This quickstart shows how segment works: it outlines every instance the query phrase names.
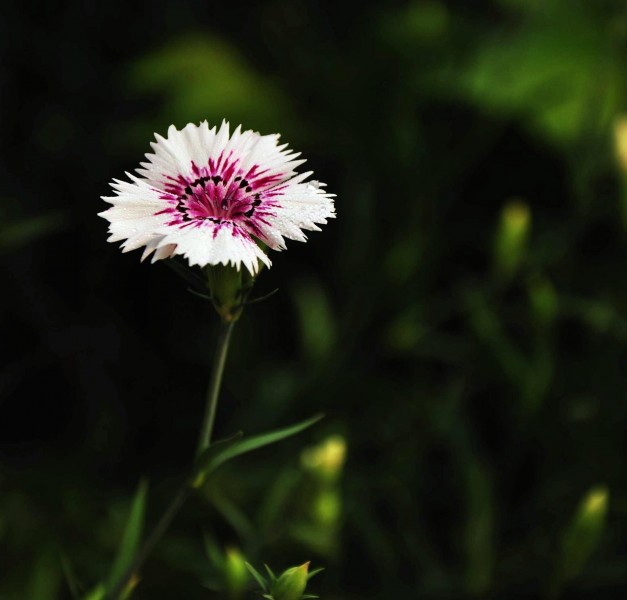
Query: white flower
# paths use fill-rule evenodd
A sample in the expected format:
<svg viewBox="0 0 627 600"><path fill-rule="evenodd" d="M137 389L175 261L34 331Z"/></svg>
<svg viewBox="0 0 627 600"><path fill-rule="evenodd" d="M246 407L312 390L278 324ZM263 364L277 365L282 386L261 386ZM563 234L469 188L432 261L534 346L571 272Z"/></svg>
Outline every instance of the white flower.
<svg viewBox="0 0 627 600"><path fill-rule="evenodd" d="M229 124L224 121L219 129L209 127L206 121L198 126L190 123L180 131L171 125L166 139L156 134L157 142L151 143L154 153L146 154L147 161L134 174L126 173L130 181L114 180L111 185L116 195L102 198L114 206L99 214L109 221L110 242L123 241L123 252L145 247L142 260L153 253L153 261L181 254L193 265L233 264L239 271L241 263L253 274L257 272L260 260L270 267L271 262L255 240L259 240L275 251L285 249L285 238L306 241L303 230L319 230L318 225L335 216L333 196L324 190L324 184L307 180L312 172L297 174L295 168L306 161L296 159L299 155L279 144L279 135L261 135L250 130L242 132L240 126L229 136Z"/></svg>

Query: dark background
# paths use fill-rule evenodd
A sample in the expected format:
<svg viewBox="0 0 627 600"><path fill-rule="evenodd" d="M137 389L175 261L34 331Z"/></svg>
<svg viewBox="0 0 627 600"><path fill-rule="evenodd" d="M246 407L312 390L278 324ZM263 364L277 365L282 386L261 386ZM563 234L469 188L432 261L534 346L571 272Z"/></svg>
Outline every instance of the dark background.
<svg viewBox="0 0 627 600"><path fill-rule="evenodd" d="M137 167L154 133L206 119L281 135L337 197L337 218L303 245L293 241L255 285L259 295L280 287L275 297L247 310L236 330L217 421L217 436L276 428L324 411L327 419L302 435L234 461L217 473L214 487L191 501L148 563L134 598L238 598L238 587L208 553L281 569L307 561L327 568L310 586L325 599L456 598L624 598L627 591L626 353L627 331L627 133L620 119L627 106L627 4L621 0L433 0L345 3L263 0L253 5L188 1L143 3L4 3L0 11L0 337L0 599L69 599L68 571L88 590L106 577L138 480L149 480L147 527L153 525L191 462L199 427L217 317L165 265L140 264L138 252L124 255L106 241L106 222L98 217L111 179Z"/></svg>

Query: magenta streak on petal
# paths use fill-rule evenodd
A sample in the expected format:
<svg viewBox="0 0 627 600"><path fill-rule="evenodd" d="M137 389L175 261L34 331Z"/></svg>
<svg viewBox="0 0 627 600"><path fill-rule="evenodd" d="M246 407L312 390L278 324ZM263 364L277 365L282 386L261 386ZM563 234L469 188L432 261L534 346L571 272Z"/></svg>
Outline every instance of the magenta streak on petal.
<svg viewBox="0 0 627 600"><path fill-rule="evenodd" d="M288 175L281 173L268 175L268 169L260 171L258 165L253 165L245 174L239 167L240 161L231 151L227 154L221 153L217 160L209 159L206 167L199 167L195 162L191 162L191 176L185 176L180 174L175 177L165 175L165 191L159 196L168 206L154 214L160 215L165 214L171 216L166 225L182 228L212 225L214 239L223 227L229 227L233 235L248 237L252 235L263 238L263 226L270 226L272 219L276 214L275 209L280 207L280 198L282 191L287 187L284 183Z"/></svg>

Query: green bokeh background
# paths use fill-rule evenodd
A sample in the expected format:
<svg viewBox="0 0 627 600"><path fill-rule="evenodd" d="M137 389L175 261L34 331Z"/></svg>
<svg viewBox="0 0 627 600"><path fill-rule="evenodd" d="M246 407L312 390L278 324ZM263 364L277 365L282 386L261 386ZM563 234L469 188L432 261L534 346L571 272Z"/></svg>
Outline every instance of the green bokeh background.
<svg viewBox="0 0 627 600"><path fill-rule="evenodd" d="M212 485L186 507L143 571L134 599L258 598L240 566L243 559L279 570L309 561L326 569L309 587L326 600L413 598L624 598L627 594L627 375L627 21L624 0L433 0L345 3L263 0L252 5L164 0L147 4L66 2L60 5L6 5L0 25L0 132L0 337L0 598L4 600L62 600L87 591L107 577L140 477L148 481L147 528L154 524L189 466L199 426L217 317L164 265L139 264L139 253L124 255L106 241L106 222L96 217L111 179L137 167L154 133L192 121L229 122L266 133L278 132L337 197L337 218L303 245L293 241L256 284L259 295L279 287L278 295L246 311L235 333L217 423L217 435L262 432L325 411L326 420L295 438L236 460L219 470Z"/></svg>

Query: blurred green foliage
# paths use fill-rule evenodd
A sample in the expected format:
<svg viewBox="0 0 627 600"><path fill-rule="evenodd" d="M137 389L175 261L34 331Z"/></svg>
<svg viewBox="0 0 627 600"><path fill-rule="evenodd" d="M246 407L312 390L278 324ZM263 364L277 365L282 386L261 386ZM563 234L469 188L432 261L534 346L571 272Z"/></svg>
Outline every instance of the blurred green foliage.
<svg viewBox="0 0 627 600"><path fill-rule="evenodd" d="M582 136L607 133L614 117L623 104L625 88L623 77L625 67L621 41L626 25L626 15L598 8L600 4L582 1L553 0L545 3L503 2L518 9L518 26L514 20L510 26L487 36L468 66L461 80L461 87L474 101L488 109L514 115L553 141L566 145L576 143Z"/></svg>
<svg viewBox="0 0 627 600"><path fill-rule="evenodd" d="M153 131L165 122L199 122L208 119L212 124L226 119L235 124L246 123L248 128L267 131L281 130L281 124L290 121L290 109L289 94L268 76L257 72L240 53L235 45L217 36L198 32L192 35L188 33L136 61L130 69L128 75L129 85L138 93L155 95L164 100L158 119L142 126L141 122L133 125L132 132L135 138L143 144L145 139L151 136Z"/></svg>
<svg viewBox="0 0 627 600"><path fill-rule="evenodd" d="M103 36L60 47L64 60L49 85L58 79L63 98L28 96L28 111L39 107L41 121L58 123L27 138L6 153L4 198L22 198L0 212L0 256L6 284L2 305L7 344L0 376L0 405L17 411L0 438L0 597L2 600L54 600L102 593L93 587L108 578L131 512L133 489L140 473L151 479L145 529L150 530L176 489L194 451L209 353L211 315L165 268L137 264L105 244L96 201L106 181L137 162L153 130L163 133L171 122L228 119L266 133L278 130L337 197L338 218L305 246L291 243L286 253L273 254L274 268L262 274L254 292L260 295L276 287L281 293L247 311L237 326L217 426L224 437L242 428L247 435L291 423L324 409L328 418L295 439L245 457L218 470L173 526L144 568L132 598L255 598L255 581L244 570L246 562L284 568L310 560L327 568L316 584L322 598L622 598L627 587L627 467L623 449L627 420L625 365L627 339L627 11L622 0L417 0L356 6L264 0L244 15L238 6L203 13L204 3L169 3L163 17L134 14L129 6L93 18L93 32L119 24L119 11L129 11L124 51ZM94 68L93 105L109 84L116 88L97 110L81 99ZM56 27L63 30L87 19L75 5ZM31 31L30 15L15 32Z"/></svg>
<svg viewBox="0 0 627 600"><path fill-rule="evenodd" d="M0 208L0 255L8 253L67 227L67 216L60 211L56 211L46 214L28 217L20 216L16 218L15 213L21 211L15 211L15 203L4 200L5 206Z"/></svg>

